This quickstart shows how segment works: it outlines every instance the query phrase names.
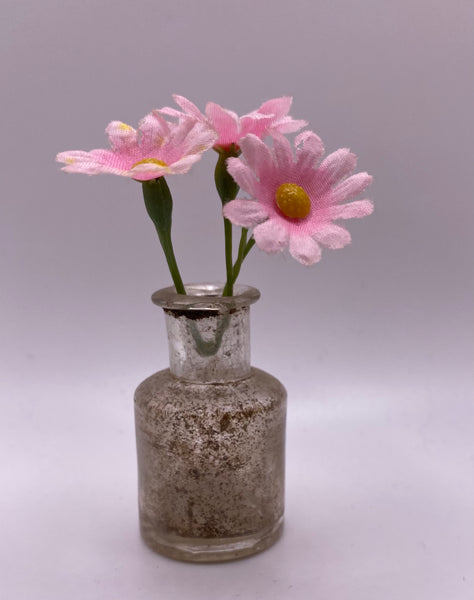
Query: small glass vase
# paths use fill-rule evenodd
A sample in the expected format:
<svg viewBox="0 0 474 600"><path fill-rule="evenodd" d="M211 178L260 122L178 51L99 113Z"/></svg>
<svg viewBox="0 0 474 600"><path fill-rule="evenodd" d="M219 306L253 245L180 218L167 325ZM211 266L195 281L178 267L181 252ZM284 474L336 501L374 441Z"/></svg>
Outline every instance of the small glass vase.
<svg viewBox="0 0 474 600"><path fill-rule="evenodd" d="M221 297L223 287L215 284L186 285L187 295L178 295L173 287L163 289L152 295L153 302L164 309L169 343L170 367L151 376L141 383L135 392L135 411L138 465L140 529L143 540L153 550L174 559L197 562L212 562L230 560L258 553L275 543L282 532L284 505L284 464L286 405L286 391L279 381L263 371L250 366L249 306L258 300L260 293L253 287L236 285L233 297Z"/></svg>

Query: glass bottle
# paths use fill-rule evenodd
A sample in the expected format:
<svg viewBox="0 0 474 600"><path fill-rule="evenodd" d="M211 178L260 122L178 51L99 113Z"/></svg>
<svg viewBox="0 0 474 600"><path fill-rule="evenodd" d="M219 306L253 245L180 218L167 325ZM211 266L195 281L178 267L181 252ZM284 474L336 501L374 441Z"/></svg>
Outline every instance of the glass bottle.
<svg viewBox="0 0 474 600"><path fill-rule="evenodd" d="M249 306L261 297L256 288L236 285L233 297L221 297L223 285L211 284L186 285L187 296L176 294L174 287L163 289L152 295L153 302L164 309L169 343L170 367L151 376L141 383L134 394L138 463L140 530L145 543L154 551L175 559L197 562L212 562L236 559L262 551L278 539L282 531L284 504L284 463L286 404L286 391L279 381L263 371L250 366Z"/></svg>

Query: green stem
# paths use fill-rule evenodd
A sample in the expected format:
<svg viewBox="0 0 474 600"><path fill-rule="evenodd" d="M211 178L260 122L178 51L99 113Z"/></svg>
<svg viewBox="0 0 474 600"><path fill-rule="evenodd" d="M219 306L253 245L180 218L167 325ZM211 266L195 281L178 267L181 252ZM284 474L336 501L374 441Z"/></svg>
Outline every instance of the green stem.
<svg viewBox="0 0 474 600"><path fill-rule="evenodd" d="M252 237L248 242L243 253L242 261L245 259L248 254L255 244L255 239Z"/></svg>
<svg viewBox="0 0 474 600"><path fill-rule="evenodd" d="M223 296L233 296L233 268L232 245L232 224L228 219L224 218L225 249L226 277L226 283L223 292Z"/></svg>
<svg viewBox="0 0 474 600"><path fill-rule="evenodd" d="M238 253L238 258L243 255L243 253L245 249L247 241L248 229L246 228L242 228L241 232L241 236L239 244Z"/></svg>
<svg viewBox="0 0 474 600"><path fill-rule="evenodd" d="M163 176L156 179L142 182L142 187L145 204L147 211L155 226L177 293L185 295L186 293L176 260L174 253L171 237L172 214L173 204L171 193Z"/></svg>
<svg viewBox="0 0 474 600"><path fill-rule="evenodd" d="M177 294L181 294L186 295L186 291L182 279L175 256L170 232L161 233L158 227L156 228L164 253Z"/></svg>
<svg viewBox="0 0 474 600"><path fill-rule="evenodd" d="M242 228L237 257L236 261L233 267L232 276L232 284L234 284L239 274L242 262L243 262L243 255L246 247L248 230L247 228Z"/></svg>
<svg viewBox="0 0 474 600"><path fill-rule="evenodd" d="M227 170L226 160L230 157L235 157L240 154L240 150L233 144L227 148L218 148L219 157L215 169L215 182L217 190L223 206L228 202L235 199L240 188ZM226 276L226 283L223 290L223 296L233 296L233 268L232 245L232 224L228 219L224 218L225 252Z"/></svg>
<svg viewBox="0 0 474 600"><path fill-rule="evenodd" d="M242 230L240 243L239 246L238 256L233 268L232 285L235 284L240 272L242 264L248 254L252 248L255 244L255 241L253 237L247 242L247 235L248 231L245 227Z"/></svg>

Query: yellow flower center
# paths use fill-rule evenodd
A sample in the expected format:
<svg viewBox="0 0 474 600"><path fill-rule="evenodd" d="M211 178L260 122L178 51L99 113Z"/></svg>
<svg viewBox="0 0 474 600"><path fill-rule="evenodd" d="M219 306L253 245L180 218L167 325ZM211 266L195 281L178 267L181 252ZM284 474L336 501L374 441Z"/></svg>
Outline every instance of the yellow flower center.
<svg viewBox="0 0 474 600"><path fill-rule="evenodd" d="M279 208L284 215L290 218L297 218L301 219L306 217L309 213L311 209L311 202L309 197L303 188L293 183L285 183L280 185L276 192L276 202Z"/></svg>
<svg viewBox="0 0 474 600"><path fill-rule="evenodd" d="M133 128L125 123L121 122L119 125L119 129L123 131L129 131L133 130Z"/></svg>
<svg viewBox="0 0 474 600"><path fill-rule="evenodd" d="M132 169L142 164L155 164L162 167L168 167L167 163L161 160L153 158L147 158L139 161L135 163L132 167Z"/></svg>

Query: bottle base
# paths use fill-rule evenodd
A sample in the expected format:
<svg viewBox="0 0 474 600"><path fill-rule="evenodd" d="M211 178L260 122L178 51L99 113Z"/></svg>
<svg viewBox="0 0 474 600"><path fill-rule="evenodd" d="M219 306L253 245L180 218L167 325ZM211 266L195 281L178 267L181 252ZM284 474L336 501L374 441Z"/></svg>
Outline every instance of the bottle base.
<svg viewBox="0 0 474 600"><path fill-rule="evenodd" d="M271 528L257 533L244 536L221 538L186 538L170 535L166 536L158 535L142 525L141 530L141 535L144 542L152 551L172 559L188 562L203 563L222 562L236 560L262 552L277 542L283 532L283 515Z"/></svg>

